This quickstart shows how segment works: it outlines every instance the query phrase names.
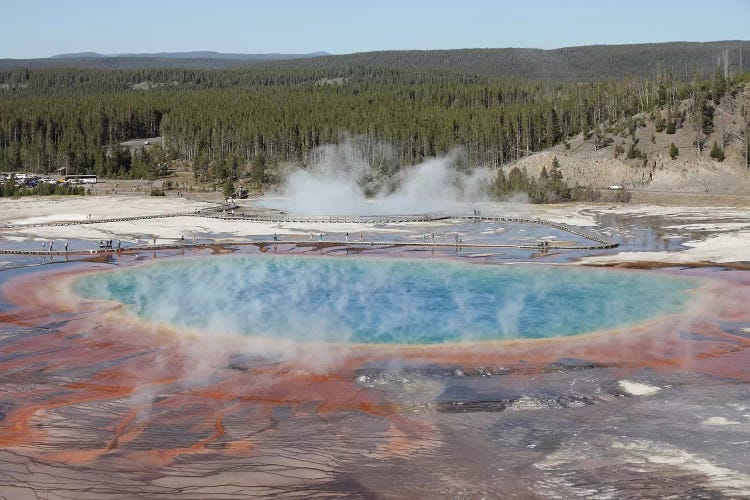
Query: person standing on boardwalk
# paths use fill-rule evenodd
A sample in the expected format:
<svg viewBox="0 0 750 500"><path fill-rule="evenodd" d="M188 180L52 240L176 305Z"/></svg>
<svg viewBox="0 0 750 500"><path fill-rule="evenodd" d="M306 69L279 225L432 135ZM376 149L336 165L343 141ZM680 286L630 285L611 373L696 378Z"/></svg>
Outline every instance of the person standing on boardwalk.
<svg viewBox="0 0 750 500"><path fill-rule="evenodd" d="M350 233L346 232L345 236L345 240L348 244L349 240L349 234Z"/></svg>
<svg viewBox="0 0 750 500"><path fill-rule="evenodd" d="M66 240L64 244L65 253L66 252L68 252L69 242Z"/></svg>

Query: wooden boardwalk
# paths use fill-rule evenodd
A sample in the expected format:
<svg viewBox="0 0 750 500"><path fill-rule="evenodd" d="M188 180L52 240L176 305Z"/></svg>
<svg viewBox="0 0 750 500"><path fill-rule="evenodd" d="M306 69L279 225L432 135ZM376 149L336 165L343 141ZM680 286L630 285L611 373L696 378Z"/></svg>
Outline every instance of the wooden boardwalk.
<svg viewBox="0 0 750 500"><path fill-rule="evenodd" d="M492 221L499 222L539 224L572 234L593 242L593 245L574 245L549 243L548 249L563 250L596 250L616 248L619 244L615 242L611 242L599 235L566 225L542 219L504 216L500 215L478 215L450 214L443 212L409 215L321 216L309 216L250 214L226 212L219 208L213 208L194 213L179 213L74 221L40 223L20 225L2 225L0 229L20 229L40 227L56 227L181 217L195 217L266 223L337 223L382 224L427 222L451 219L459 219L479 222ZM254 240L245 242L227 243L144 245L127 247L120 249L95 249L60 251L0 249L0 254L61 256L68 255L80 255L165 250L172 249L246 245L301 245L369 247L498 248L531 249L541 249L540 244L466 243L455 243L399 241L350 241L332 240L328 241L306 240Z"/></svg>
<svg viewBox="0 0 750 500"><path fill-rule="evenodd" d="M277 246L295 246L328 248L343 247L352 249L361 248L394 248L398 247L447 248L468 249L472 248L491 249L519 249L542 250L538 244L469 243L419 242L393 241L351 241L347 242L342 240L295 240L283 239L277 240L259 239L259 240L218 243L199 243L143 245L118 248L70 250L57 250L49 251L41 250L1 249L0 254L13 255L44 256L61 256L100 255L170 250L213 248L220 247L225 248L239 246L256 246L260 247ZM558 244L552 243L543 250L598 250L613 247L598 245L583 246L579 245Z"/></svg>
<svg viewBox="0 0 750 500"><path fill-rule="evenodd" d="M462 218L470 220L485 221L516 222L539 224L543 225L573 234L598 243L598 247L607 248L614 248L620 245L615 242L610 242L598 234L581 230L567 225L542 219L532 218L526 218L499 216L490 215L486 216L477 215L475 216L463 216Z"/></svg>

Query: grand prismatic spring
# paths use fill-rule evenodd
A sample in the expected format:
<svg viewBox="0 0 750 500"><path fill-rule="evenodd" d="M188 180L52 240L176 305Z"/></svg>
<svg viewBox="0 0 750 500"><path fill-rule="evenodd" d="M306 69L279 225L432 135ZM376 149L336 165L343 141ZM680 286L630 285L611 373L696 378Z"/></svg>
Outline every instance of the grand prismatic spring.
<svg viewBox="0 0 750 500"><path fill-rule="evenodd" d="M679 312L688 299L686 291L697 286L696 280L657 275L541 266L485 266L473 264L376 259L257 256L253 257L200 259L165 263L88 276L76 283L75 291L88 298L115 301L127 305L130 312L146 319L201 331L214 330L233 331L244 335L305 341L404 344L437 344L451 342L554 337L578 334L636 323L656 315Z"/></svg>
<svg viewBox="0 0 750 500"><path fill-rule="evenodd" d="M409 498L741 498L750 494L748 358L750 279L741 265L628 261L619 269L578 265L632 253L680 252L688 235L663 237L658 219L596 215L600 243L560 224L451 217L423 221L325 222L335 229L324 234L319 221L275 221L276 226L254 229L258 219L230 221L257 235L227 243L220 232L153 245L126 243L120 252L76 240L82 251L58 255L16 245L17 255L5 255L2 270L2 328L0 332L0 496L7 498ZM163 224L213 223L197 215L189 221L164 220Z"/></svg>

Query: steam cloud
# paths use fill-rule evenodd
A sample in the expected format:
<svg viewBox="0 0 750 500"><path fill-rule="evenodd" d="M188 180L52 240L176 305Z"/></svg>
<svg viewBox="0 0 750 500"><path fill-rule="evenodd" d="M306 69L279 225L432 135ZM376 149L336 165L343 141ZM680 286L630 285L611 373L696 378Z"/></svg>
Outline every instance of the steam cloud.
<svg viewBox="0 0 750 500"><path fill-rule="evenodd" d="M446 156L431 158L417 165L397 169L392 149L384 145L377 145L377 153L368 150L358 140L350 138L337 145L324 146L312 151L311 158L314 164L307 168L289 167L286 173L282 189L260 201L262 205L304 215L338 215L345 214L362 215L415 214L441 210L465 209L467 205L476 202L487 201L487 186L494 176L494 171L488 168L475 168L470 173L461 169L465 154L463 150L456 149Z"/></svg>

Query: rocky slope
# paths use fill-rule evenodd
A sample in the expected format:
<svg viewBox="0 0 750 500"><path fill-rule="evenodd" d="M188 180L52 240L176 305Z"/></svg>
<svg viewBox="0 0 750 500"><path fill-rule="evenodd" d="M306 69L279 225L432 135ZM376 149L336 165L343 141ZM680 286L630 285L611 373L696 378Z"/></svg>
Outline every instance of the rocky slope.
<svg viewBox="0 0 750 500"><path fill-rule="evenodd" d="M685 119L672 135L667 128L657 133L659 112L664 120L669 120L667 108L651 114L642 113L616 124L604 124L588 138L580 134L568 142L568 148L563 144L546 151L531 155L505 168L509 169L515 166L526 168L529 174L536 176L543 166L550 168L553 158L557 157L565 179L570 186L587 186L597 189L605 189L612 185L621 185L631 191L656 191L721 194L750 194L750 169L747 164L746 153L750 115L750 81L733 93L728 93L714 108L713 132L704 136L702 152L696 145L696 140L701 138L694 116L691 116L692 101L688 99L679 103L678 112ZM719 162L709 155L714 142L723 147L725 159ZM628 153L634 142L642 155L628 160ZM680 153L674 160L670 156L670 146L674 143ZM628 123L634 124L635 133L631 135Z"/></svg>

